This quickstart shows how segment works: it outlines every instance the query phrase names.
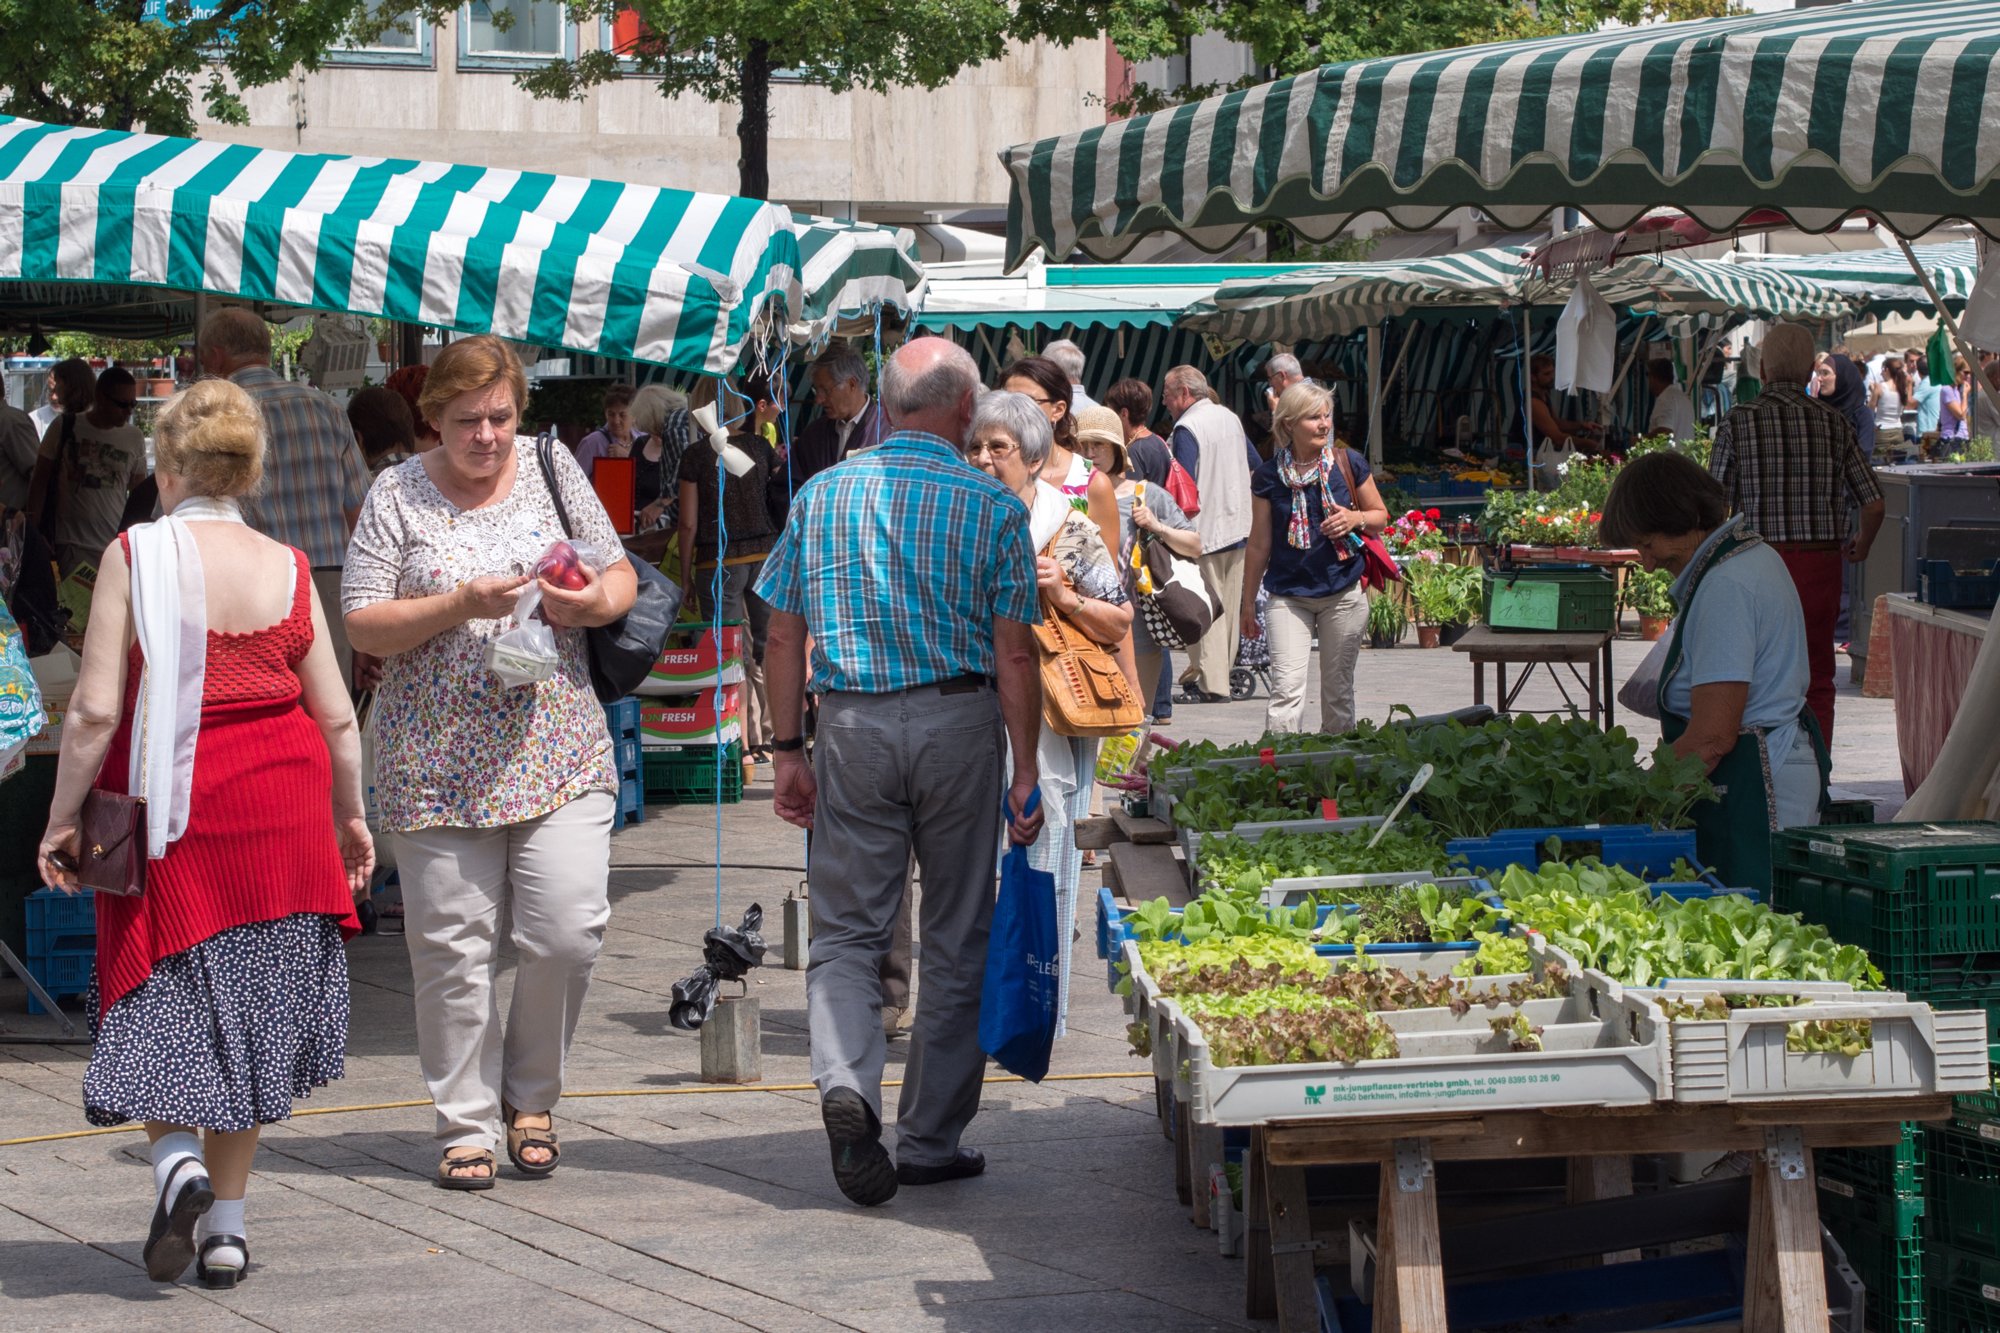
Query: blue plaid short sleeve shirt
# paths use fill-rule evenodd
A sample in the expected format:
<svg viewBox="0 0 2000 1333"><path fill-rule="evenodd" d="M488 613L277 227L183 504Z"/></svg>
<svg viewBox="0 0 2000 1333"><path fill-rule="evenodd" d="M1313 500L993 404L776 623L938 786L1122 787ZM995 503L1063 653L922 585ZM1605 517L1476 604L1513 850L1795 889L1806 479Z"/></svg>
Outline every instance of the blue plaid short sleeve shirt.
<svg viewBox="0 0 2000 1333"><path fill-rule="evenodd" d="M899 433L816 476L802 489L756 586L756 593L777 610L803 616L814 641L810 688L816 692L886 693L972 674L995 673L994 619L1033 623L1041 618L1026 507L1000 483L969 465L947 441L929 434Z"/></svg>
<svg viewBox="0 0 2000 1333"><path fill-rule="evenodd" d="M256 400L266 427L265 484L263 494L245 509L253 525L274 539L302 550L315 569L342 565L349 540L345 510L358 509L370 485L353 428L342 408L325 394L302 383L287 380L266 366L240 370L231 378Z"/></svg>

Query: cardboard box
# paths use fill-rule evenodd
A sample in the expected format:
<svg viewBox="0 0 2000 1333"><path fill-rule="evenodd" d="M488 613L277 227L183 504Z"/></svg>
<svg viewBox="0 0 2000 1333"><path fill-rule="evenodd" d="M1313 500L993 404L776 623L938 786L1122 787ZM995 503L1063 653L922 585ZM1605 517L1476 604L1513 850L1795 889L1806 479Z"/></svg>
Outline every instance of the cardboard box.
<svg viewBox="0 0 2000 1333"><path fill-rule="evenodd" d="M706 690L692 696L644 703L640 711L641 748L665 746L726 744L741 739L743 698L741 685L727 685L718 690Z"/></svg>
<svg viewBox="0 0 2000 1333"><path fill-rule="evenodd" d="M674 627L646 681L637 686L636 693L646 696L684 695L713 685L735 685L743 682L743 627L739 622L719 625L695 624Z"/></svg>

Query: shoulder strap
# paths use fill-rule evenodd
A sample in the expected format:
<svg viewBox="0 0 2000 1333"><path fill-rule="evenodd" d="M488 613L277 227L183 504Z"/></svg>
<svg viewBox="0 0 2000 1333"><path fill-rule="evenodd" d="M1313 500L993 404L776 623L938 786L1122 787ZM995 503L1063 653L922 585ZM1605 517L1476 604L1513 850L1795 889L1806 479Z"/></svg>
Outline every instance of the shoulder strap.
<svg viewBox="0 0 2000 1333"><path fill-rule="evenodd" d="M571 536L573 532L557 479L552 440L546 436L537 441L537 453L539 465L565 537Z"/></svg>
<svg viewBox="0 0 2000 1333"><path fill-rule="evenodd" d="M1349 457L1350 449L1343 444L1337 444L1334 453L1336 465L1340 473L1349 496L1350 507L1358 507L1360 501L1351 462Z"/></svg>

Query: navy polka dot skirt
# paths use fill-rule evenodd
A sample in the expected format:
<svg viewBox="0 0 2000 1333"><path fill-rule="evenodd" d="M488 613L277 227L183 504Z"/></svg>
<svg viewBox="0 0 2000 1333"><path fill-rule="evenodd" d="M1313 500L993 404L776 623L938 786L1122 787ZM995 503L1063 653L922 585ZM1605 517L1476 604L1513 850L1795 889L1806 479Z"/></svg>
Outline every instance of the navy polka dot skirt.
<svg viewBox="0 0 2000 1333"><path fill-rule="evenodd" d="M131 1121L156 1121L230 1133L289 1118L293 1101L342 1076L348 1020L349 984L342 938L334 916L304 913L235 927L157 962L148 978L100 1015L94 981L85 1003L96 1041L83 1085L89 1123L107 1127Z"/></svg>

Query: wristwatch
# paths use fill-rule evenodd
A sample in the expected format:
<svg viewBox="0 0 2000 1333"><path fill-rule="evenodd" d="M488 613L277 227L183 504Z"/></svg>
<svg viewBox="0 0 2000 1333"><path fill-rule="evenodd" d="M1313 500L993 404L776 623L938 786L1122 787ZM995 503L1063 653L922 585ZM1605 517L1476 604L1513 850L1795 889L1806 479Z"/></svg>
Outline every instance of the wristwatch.
<svg viewBox="0 0 2000 1333"><path fill-rule="evenodd" d="M802 750L806 743L805 739L802 735L789 739L774 739L770 744L770 748L776 752L790 753Z"/></svg>

